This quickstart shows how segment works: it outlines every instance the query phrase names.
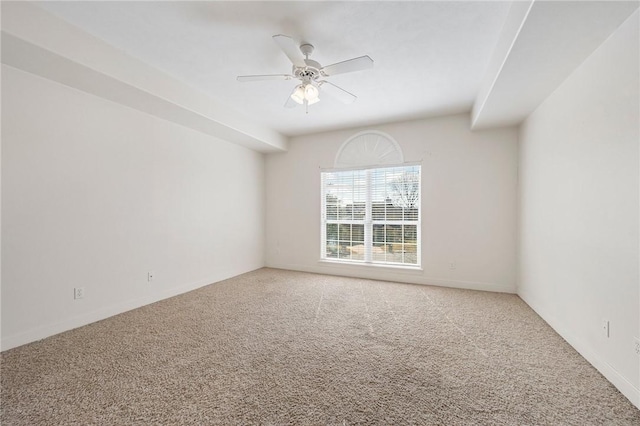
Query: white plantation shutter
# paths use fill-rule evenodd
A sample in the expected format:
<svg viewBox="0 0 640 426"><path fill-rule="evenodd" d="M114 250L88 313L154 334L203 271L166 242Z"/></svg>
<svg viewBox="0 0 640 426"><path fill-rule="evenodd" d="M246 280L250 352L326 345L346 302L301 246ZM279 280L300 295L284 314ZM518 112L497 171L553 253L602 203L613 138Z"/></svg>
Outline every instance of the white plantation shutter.
<svg viewBox="0 0 640 426"><path fill-rule="evenodd" d="M322 259L348 262L394 264L420 266L420 165L415 165L341 171L339 170L321 172L322 209L321 254Z"/></svg>

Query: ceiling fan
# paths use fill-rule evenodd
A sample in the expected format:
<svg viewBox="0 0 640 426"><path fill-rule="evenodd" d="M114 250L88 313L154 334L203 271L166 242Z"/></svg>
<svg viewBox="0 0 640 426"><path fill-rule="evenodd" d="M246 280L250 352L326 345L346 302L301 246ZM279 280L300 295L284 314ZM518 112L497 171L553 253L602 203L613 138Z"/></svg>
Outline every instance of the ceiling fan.
<svg viewBox="0 0 640 426"><path fill-rule="evenodd" d="M320 102L320 92L325 93L346 104L353 103L357 97L351 93L324 79L334 75L368 69L373 67L373 60L367 55L325 66L309 58L315 47L307 42L298 46L291 37L284 35L274 35L273 39L293 64L291 74L257 75L238 76L237 81L244 82L266 80L289 80L296 79L300 81L287 100L284 106L288 108L292 108L298 105L304 105L308 113L308 106Z"/></svg>

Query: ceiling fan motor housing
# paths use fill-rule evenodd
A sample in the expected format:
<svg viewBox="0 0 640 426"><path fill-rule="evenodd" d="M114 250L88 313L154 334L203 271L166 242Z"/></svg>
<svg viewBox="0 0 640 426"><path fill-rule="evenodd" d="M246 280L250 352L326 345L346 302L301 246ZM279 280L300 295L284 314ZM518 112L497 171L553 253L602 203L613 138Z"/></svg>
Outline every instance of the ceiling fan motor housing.
<svg viewBox="0 0 640 426"><path fill-rule="evenodd" d="M314 81L321 77L321 71L322 66L317 62L309 59L304 60L306 66L302 67L293 66L292 71L293 75L297 78L304 80Z"/></svg>

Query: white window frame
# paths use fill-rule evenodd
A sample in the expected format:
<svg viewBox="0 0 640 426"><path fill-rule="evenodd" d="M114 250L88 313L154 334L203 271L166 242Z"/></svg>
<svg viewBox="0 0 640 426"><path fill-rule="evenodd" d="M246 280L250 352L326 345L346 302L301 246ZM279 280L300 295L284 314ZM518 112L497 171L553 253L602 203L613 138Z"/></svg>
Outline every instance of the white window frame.
<svg viewBox="0 0 640 426"><path fill-rule="evenodd" d="M379 165L367 167L331 169L321 169L321 218L320 229L321 240L320 255L321 261L332 262L343 264L351 264L375 266L388 266L407 269L421 269L421 240L422 194L422 176L421 163L404 163L395 165ZM419 185L418 192L418 217L416 221L398 220L373 220L373 209L371 176L374 170L402 167L409 167L418 166ZM325 186L325 173L336 173L353 171L364 170L366 174L366 185L365 216L364 220L328 220L326 216L327 208ZM373 225L416 225L416 263L407 263L373 260ZM327 223L364 225L364 260L327 257Z"/></svg>

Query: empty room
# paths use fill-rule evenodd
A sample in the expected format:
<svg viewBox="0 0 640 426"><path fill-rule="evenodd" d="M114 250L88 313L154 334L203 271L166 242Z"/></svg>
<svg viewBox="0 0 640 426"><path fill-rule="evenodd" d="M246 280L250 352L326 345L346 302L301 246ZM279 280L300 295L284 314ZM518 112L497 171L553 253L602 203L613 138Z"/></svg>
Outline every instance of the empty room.
<svg viewBox="0 0 640 426"><path fill-rule="evenodd" d="M640 1L1 1L0 424L5 425L372 425L640 425Z"/></svg>

